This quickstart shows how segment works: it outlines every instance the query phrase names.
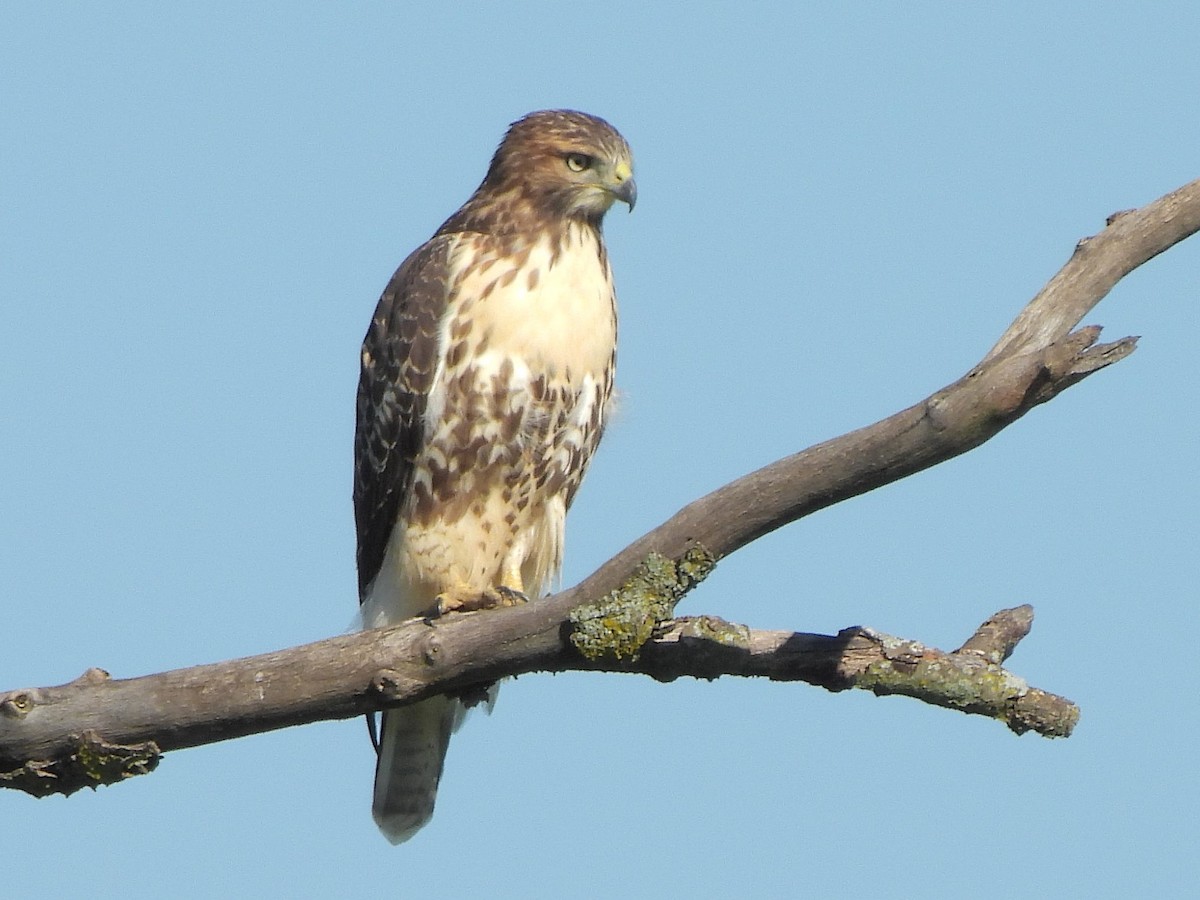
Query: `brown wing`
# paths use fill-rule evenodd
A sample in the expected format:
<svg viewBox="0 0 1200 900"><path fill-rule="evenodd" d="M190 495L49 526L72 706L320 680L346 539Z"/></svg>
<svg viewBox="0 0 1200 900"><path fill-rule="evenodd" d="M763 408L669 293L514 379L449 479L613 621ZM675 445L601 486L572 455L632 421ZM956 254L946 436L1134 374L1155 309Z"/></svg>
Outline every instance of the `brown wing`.
<svg viewBox="0 0 1200 900"><path fill-rule="evenodd" d="M456 237L448 234L428 241L404 261L381 296L363 343L361 371L357 394L353 494L357 535L357 565L360 603L381 567L390 535L412 486L414 462L425 439L423 417L439 358L438 326L447 304L450 250Z"/></svg>

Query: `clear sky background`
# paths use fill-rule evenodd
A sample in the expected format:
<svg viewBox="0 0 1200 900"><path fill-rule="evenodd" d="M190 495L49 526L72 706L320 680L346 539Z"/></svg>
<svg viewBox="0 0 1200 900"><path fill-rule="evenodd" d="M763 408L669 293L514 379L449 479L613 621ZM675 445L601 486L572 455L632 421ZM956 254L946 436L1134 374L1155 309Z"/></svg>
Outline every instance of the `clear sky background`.
<svg viewBox="0 0 1200 900"><path fill-rule="evenodd" d="M626 398L568 521L568 585L693 498L771 460L895 412L963 374L1108 213L1146 203L1200 175L1200 7L1193 3L807 4L526 3L5 4L0 32L0 689L61 683L96 665L120 678L276 649L344 632L356 610L350 472L359 340L390 273L475 188L506 125L529 110L567 105L608 117L634 147L641 201L631 217L615 209L606 229L622 307L619 383ZM66 799L0 794L4 897L450 897L1187 896L1200 878L1197 774L1198 390L1195 368L1200 238L1134 272L1090 317L1110 337L1144 335L1135 356L1077 386L971 454L785 528L730 558L681 608L763 627L829 632L858 623L951 649L996 609L1031 601L1038 619L1009 666L1034 684L1080 702L1083 720L1069 741L1014 736L999 724L899 699L739 680L673 683L603 675L530 676L505 684L494 716L473 718L453 741L434 821L407 846L388 846L369 818L373 755L360 720L326 723L170 754L152 776Z"/></svg>

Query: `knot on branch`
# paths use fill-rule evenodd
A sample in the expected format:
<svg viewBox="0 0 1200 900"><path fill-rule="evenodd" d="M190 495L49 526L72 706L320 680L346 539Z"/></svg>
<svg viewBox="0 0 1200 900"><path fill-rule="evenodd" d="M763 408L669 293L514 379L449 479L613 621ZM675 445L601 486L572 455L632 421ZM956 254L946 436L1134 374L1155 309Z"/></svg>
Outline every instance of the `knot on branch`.
<svg viewBox="0 0 1200 900"><path fill-rule="evenodd" d="M377 671L371 679L371 689L380 696L391 701L398 701L407 699L414 693L426 685L423 681L407 675L400 671L388 668Z"/></svg>
<svg viewBox="0 0 1200 900"><path fill-rule="evenodd" d="M35 705L35 693L27 690L17 690L8 692L0 696L0 715L13 719L21 719L28 715Z"/></svg>
<svg viewBox="0 0 1200 900"><path fill-rule="evenodd" d="M578 607L569 616L571 644L586 658L593 661L604 659L636 659L639 650L652 637L659 626L672 617L675 606L682 597L709 574L715 565L715 557L700 545L688 549L677 561L652 552L625 583L598 602Z"/></svg>

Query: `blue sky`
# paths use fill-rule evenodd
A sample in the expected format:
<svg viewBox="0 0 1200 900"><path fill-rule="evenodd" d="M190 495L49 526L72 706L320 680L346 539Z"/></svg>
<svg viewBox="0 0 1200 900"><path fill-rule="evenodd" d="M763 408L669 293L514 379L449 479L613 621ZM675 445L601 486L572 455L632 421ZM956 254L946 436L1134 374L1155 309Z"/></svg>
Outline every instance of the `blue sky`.
<svg viewBox="0 0 1200 900"><path fill-rule="evenodd" d="M568 521L567 584L695 497L775 458L883 417L960 376L1103 218L1200 177L1195 4L853 4L614 4L10 4L0 15L0 511L0 689L64 682L96 664L119 678L275 649L343 632L355 611L350 459L358 344L379 293L397 264L469 195L508 122L533 109L568 105L608 117L634 146L640 195L635 214L610 216L606 231L621 300L620 411ZM404 896L829 896L919 892L926 896L1183 896L1199 878L1192 636L1197 630L1198 392L1193 363L1200 243L1194 238L1129 276L1087 320L1143 339L1133 358L1080 384L968 456L808 518L730 557L682 608L759 626L828 632L859 623L950 649L995 609L1031 601L1039 617L1010 668L1083 707L1075 737L1053 742L907 700L735 680L673 683L600 675L527 676L504 686L495 715L472 719L453 741L434 822L407 846L390 848L369 819L372 754L360 721L326 723L168 755L153 776L69 799L0 795L0 835L21 860L4 875L12 897Z"/></svg>

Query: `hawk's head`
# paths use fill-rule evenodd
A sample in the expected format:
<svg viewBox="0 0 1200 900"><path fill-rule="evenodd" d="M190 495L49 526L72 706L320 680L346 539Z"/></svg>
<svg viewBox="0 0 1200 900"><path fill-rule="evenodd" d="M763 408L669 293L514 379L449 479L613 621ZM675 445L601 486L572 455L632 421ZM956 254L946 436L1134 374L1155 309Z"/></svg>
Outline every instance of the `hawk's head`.
<svg viewBox="0 0 1200 900"><path fill-rule="evenodd" d="M494 156L480 191L498 198L503 196L529 204L538 216L583 219L597 224L615 200L620 200L633 209L637 194L630 148L619 132L603 119L571 110L546 110L529 114L512 124Z"/></svg>

